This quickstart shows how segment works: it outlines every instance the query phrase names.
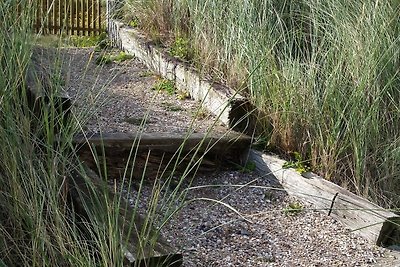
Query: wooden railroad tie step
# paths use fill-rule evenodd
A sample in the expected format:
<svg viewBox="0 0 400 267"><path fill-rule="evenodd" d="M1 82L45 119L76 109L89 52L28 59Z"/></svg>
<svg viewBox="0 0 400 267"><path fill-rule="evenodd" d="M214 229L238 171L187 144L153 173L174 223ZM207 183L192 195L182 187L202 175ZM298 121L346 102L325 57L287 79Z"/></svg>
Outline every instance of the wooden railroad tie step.
<svg viewBox="0 0 400 267"><path fill-rule="evenodd" d="M337 185L311 173L306 173L302 175L291 169L284 168L285 161L269 155L264 154L257 151L251 150L247 159L256 163L256 171L263 175L268 174L277 179L284 189L290 194L312 205L318 210L325 211L327 215L332 217L344 224L348 228L376 245L393 249L400 250L398 245L400 242L400 216L373 203L364 198L360 197Z"/></svg>
<svg viewBox="0 0 400 267"><path fill-rule="evenodd" d="M77 152L82 160L91 168L97 170L99 166L96 164L106 164L107 168L107 175L118 179L127 167L134 169L134 176L141 177L145 168L146 170L146 176L151 175L158 171L170 168L179 169L183 169L192 164L200 164L200 170L213 170L218 167L220 162L232 162L239 165L243 154L246 154L250 146L252 139L248 136L234 132L229 132L224 134L218 133L209 134L197 133L188 134L182 133L119 133L97 134L85 137L81 136L75 137L73 142L77 148ZM176 162L179 162L178 167L174 167ZM131 150L133 152L130 158Z"/></svg>
<svg viewBox="0 0 400 267"><path fill-rule="evenodd" d="M224 153L247 149L251 143L252 138L246 135L231 131L223 134L221 133L216 134L194 133L190 134L182 133L136 133L111 133L87 135L86 137L82 136L78 136L73 139L75 144L85 145L89 144L97 147L102 146L107 149L114 148L126 148L130 149L132 145L139 146L140 149L149 149L162 150L166 152L174 152L183 146L183 151L189 151L201 144L201 150L207 150L218 153Z"/></svg>

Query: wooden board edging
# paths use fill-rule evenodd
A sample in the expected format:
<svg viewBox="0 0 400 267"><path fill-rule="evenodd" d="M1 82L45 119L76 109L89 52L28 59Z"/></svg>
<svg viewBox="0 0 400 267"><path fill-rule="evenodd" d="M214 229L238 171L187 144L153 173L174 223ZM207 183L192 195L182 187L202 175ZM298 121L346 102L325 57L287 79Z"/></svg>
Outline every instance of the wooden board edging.
<svg viewBox="0 0 400 267"><path fill-rule="evenodd" d="M83 161L91 168L113 179L120 179L124 174L133 172L133 177L140 181L140 177L144 176L151 179L160 175L167 175L172 171L177 173L183 173L188 166L198 166L192 170L201 171L213 171L218 168L221 164L241 164L242 155L246 154L252 140L249 136L233 132L208 134L200 133L163 133L158 132L154 133L118 133L98 134L86 137L78 136L73 139L73 143L80 158ZM103 163L107 168L107 173L102 172L99 168ZM100 159L95 155L101 155ZM135 155L130 155L132 151ZM126 172L127 168L131 171Z"/></svg>
<svg viewBox="0 0 400 267"><path fill-rule="evenodd" d="M225 153L228 151L235 150L239 152L244 152L250 145L252 141L252 138L246 135L231 131L226 133L190 133L172 133L166 132L144 133L112 133L96 134L85 137L83 136L78 136L73 139L73 143L76 145L85 145L89 144L96 147L113 148L125 148L130 149L132 145L137 146L142 149L146 149L161 150L165 152L175 152L182 147L183 152L195 149L198 145L202 145L204 148Z"/></svg>
<svg viewBox="0 0 400 267"><path fill-rule="evenodd" d="M379 206L361 197L356 195L341 187L314 174L309 175L305 178L294 170L284 168L285 161L274 156L268 155L258 151L250 150L247 160L254 162L256 165L256 171L261 175L273 175L280 183L285 190L291 195L314 206L318 210L324 211L331 216L342 223L348 228L371 242L380 246L387 247L393 245L391 242L398 242L399 226L400 218L397 214L390 212Z"/></svg>
<svg viewBox="0 0 400 267"><path fill-rule="evenodd" d="M167 79L174 81L177 89L187 91L193 99L201 101L203 106L209 110L213 114L223 123L228 126L232 126L230 113L232 109L232 103L238 102L243 103L249 102L245 98L233 90L223 85L212 82L201 78L197 71L187 64L175 58L170 56L163 52L136 30L127 26L122 23L112 19L108 19L108 32L114 46L133 54L143 62L147 67L161 76Z"/></svg>

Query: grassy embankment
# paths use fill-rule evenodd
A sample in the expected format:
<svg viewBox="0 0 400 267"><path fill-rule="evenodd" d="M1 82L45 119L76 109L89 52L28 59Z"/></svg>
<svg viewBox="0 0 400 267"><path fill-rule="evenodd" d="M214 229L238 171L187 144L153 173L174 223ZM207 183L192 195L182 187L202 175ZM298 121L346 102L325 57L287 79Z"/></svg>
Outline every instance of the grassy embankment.
<svg viewBox="0 0 400 267"><path fill-rule="evenodd" d="M288 155L298 152L314 171L335 182L388 207L398 207L400 203L400 28L398 1L289 1L267 0L255 1L139 0L128 0L125 9L126 19L133 26L137 26L148 33L150 37L169 45L171 54L193 63L201 71L247 95L260 111L258 119L261 126L258 130L259 138L267 141L265 148L276 150Z"/></svg>
<svg viewBox="0 0 400 267"><path fill-rule="evenodd" d="M128 241L122 232L124 228L136 232L140 239L136 257L140 258L143 252L142 247L153 245L158 233L150 233L147 229L136 229L134 219L127 223L120 221L120 208L125 208L119 196L121 192L116 188L116 197L112 198L107 197L108 187L95 190L77 156L72 145L72 137L82 129L81 123L87 119L88 110L72 111L68 121L55 100L64 84L59 62L54 62L54 66L46 66L49 76L38 72L41 66L33 65L32 56L34 38L32 26L34 12L30 8L30 0L0 1L0 174L0 266L124 266L124 246ZM168 186L170 176L166 174L164 179L157 180L151 198L146 224L155 223L163 225L180 205L183 198L179 190L179 184L173 192L167 196L160 195L160 190ZM87 218L82 218L74 212L75 204L71 204L69 193L73 184L71 177L78 174L86 180L87 191L91 198L86 202L81 203ZM40 91L46 96L41 109L33 108L27 96L28 85ZM129 190L133 177L127 169L123 179ZM194 159L181 178L189 177L189 169L196 166ZM171 160L171 164L179 163L179 154L175 160ZM156 213L157 207L163 210L162 215ZM132 150L132 162L136 151ZM108 171L102 166L97 166L103 170ZM135 207L139 204L137 199Z"/></svg>

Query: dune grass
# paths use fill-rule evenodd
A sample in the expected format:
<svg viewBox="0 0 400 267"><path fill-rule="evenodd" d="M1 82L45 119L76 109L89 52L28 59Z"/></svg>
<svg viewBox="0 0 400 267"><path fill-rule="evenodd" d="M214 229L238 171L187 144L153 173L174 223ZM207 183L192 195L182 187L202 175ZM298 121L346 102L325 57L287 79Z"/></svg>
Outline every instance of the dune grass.
<svg viewBox="0 0 400 267"><path fill-rule="evenodd" d="M265 116L259 119L270 131L260 132L270 140L270 145L286 151L300 151L303 159L310 159L311 165L332 179L346 184L353 189L391 205L397 204L400 153L399 116L398 68L399 64L398 27L395 6L390 3L349 4L332 1L323 6L282 2L277 3L266 1L250 2L234 1L230 3L207 1L170 1L144 0L134 7L142 12L138 17L139 25L156 35L166 36L168 31L174 33L171 37L176 40L190 40L190 60L218 79L247 93ZM154 244L160 230L155 233L148 227L136 229L134 219L127 225L121 222L121 208L126 208L120 189L116 189L114 197L110 197L106 185L98 192L77 157L71 144L73 136L82 130L81 122L85 120L88 113L83 111L78 119L74 114L67 124L53 99L63 86L59 79L50 79L49 101L39 117L30 109L26 98L26 74L31 63L32 47L32 12L28 7L29 0L0 1L0 174L0 266L124 266L124 247L130 242L123 233L124 229L139 232L142 248ZM160 194L172 182L173 174L161 170L154 186L145 225L157 224L161 228L185 203L185 191L179 189L185 179L190 182L202 159L197 148L171 194ZM77 174L83 177L90 201L83 205L89 217L82 221L67 204L67 180ZM122 178L130 188L134 177L127 167ZM178 151L169 164L174 170L184 156ZM137 151L132 149L131 162L135 161ZM106 164L97 166L107 174ZM144 251L138 249L136 257L140 259ZM39 78L37 86L45 86ZM101 176L102 181L106 182L108 176ZM144 175L140 183L139 194L144 180ZM138 197L133 212L138 208Z"/></svg>
<svg viewBox="0 0 400 267"><path fill-rule="evenodd" d="M127 0L125 11L127 20L134 18L138 27L147 32L151 38L162 39L167 45L179 40L189 40L191 62L203 73L209 74L216 80L221 81L247 95L260 111L259 122L263 126L258 129L259 137L269 141L266 148L288 155L298 152L302 158L308 161L314 171L333 181L386 206L397 207L400 203L400 130L399 126L400 116L400 40L399 1L304 1L272 0L248 1L146 0Z"/></svg>
<svg viewBox="0 0 400 267"><path fill-rule="evenodd" d="M34 65L40 61L33 57L34 43L39 40L33 33L32 26L33 10L29 9L29 0L0 2L0 31L0 209L0 266L126 266L126 256L128 248L135 246L136 250L130 250L136 260L151 255L147 251L156 245L162 228L185 203L185 192L180 189L184 182L190 184L202 160L199 147L194 148L191 158L186 160L185 170L180 174L175 173L177 167L187 155L179 149L164 169L160 168L149 197L150 204L146 213L143 226L139 228L135 219L145 180L146 162L142 177L135 177L128 166L136 164L137 147L133 147L120 183L126 185L128 192L134 184L139 184L138 195L133 207L125 199L124 189L116 185L112 193L108 184L107 167L103 153L92 151L101 177L93 179L96 175L84 165L80 161L72 141L75 134L84 134L84 123L95 113L89 105L86 110L71 111L67 120L66 113L62 112L56 100L64 85L61 60L67 60L60 55L51 66L45 66L50 71L44 75ZM38 110L33 107L29 95L28 87L42 92L46 98L41 104L42 108ZM61 36L59 41L39 42L42 46L51 46L51 50L59 54L59 46L64 44ZM89 96L88 103L96 102L96 96ZM166 189L174 182L174 188L171 193ZM81 203L74 203L71 198L80 199ZM146 117L141 123L141 128L145 127ZM138 241L132 241L131 235L138 237ZM138 132L136 145L141 137Z"/></svg>
<svg viewBox="0 0 400 267"><path fill-rule="evenodd" d="M89 227L85 230L79 227L77 221L67 204L67 180L72 171L81 171L78 162L71 148L72 137L79 129L75 118L64 124L65 114L60 111L54 100L59 93L61 84L54 79L44 80L31 64L33 36L32 25L33 10L29 9L28 1L1 1L0 6L0 65L0 96L1 100L0 113L0 211L0 257L2 266L87 266L96 265L95 250L101 251L103 256L108 254L109 248L105 245L96 249L82 237L82 232L87 230L89 235L105 231L104 226ZM31 85L40 91L44 90L48 101L41 103L43 108L36 113L30 104L27 89ZM28 84L28 75L33 83ZM52 74L57 74L57 69Z"/></svg>

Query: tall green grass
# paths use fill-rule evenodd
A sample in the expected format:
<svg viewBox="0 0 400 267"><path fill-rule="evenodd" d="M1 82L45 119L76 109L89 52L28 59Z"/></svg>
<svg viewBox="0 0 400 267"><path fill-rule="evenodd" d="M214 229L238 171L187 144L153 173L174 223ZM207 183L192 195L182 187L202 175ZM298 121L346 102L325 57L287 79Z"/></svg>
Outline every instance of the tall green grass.
<svg viewBox="0 0 400 267"><path fill-rule="evenodd" d="M37 72L31 59L34 39L32 27L34 11L29 8L31 1L0 1L0 78L0 266L122 266L124 261L122 246L123 242L117 222L119 217L118 198L108 198L108 189L96 191L79 162L72 145L72 137L80 130L79 122L86 118L77 118L72 114L71 119L67 124L55 100L61 89L57 66L45 66L52 70L49 79L43 79L42 74ZM82 204L89 218L82 219L78 216L70 202L67 192L71 190L71 178L75 175L84 177L86 186L91 198ZM34 111L28 98L27 86L33 86L39 91L43 91L48 98L39 112Z"/></svg>
<svg viewBox="0 0 400 267"><path fill-rule="evenodd" d="M355 1L333 0L324 1L254 0L247 1L151 0L127 0L126 15L128 19L135 18L139 26L154 38L161 38L167 43L179 38L189 39L193 57L192 61L202 72L206 73L249 96L260 112L259 121L263 126L258 132L269 140L268 147L285 153L300 152L304 159L308 159L313 169L327 178L387 206L397 207L400 203L400 74L400 10L398 1Z"/></svg>
<svg viewBox="0 0 400 267"><path fill-rule="evenodd" d="M61 265L88 266L95 264L94 248L82 236L82 228L78 227L77 221L67 204L67 180L76 167L79 172L78 162L71 149L71 140L78 128L73 118L70 123L63 124L64 118L54 100L60 89L60 84L56 81L57 69L51 74L50 80L43 79L31 63L33 37L32 23L35 11L30 9L30 1L18 0L20 1L0 1L0 65L0 96L1 100L0 113L0 249L1 266L57 266ZM43 104L43 108L39 113L34 112L27 97L28 79L38 91L45 90L49 101ZM92 233L100 231L101 227L86 229Z"/></svg>
<svg viewBox="0 0 400 267"><path fill-rule="evenodd" d="M120 179L127 184L128 192L134 183L139 182L139 190L134 207L129 206L122 189L116 186L114 192L110 192L107 182L107 172L104 156L93 151L93 155L98 163L99 173L106 175L93 179L96 175L81 164L71 140L78 133L83 134L82 125L94 113L89 106L86 110L72 111L67 122L57 103L56 98L62 91L63 81L61 60L67 60L60 55L51 66L47 66L49 78L36 67L40 60L33 55L35 37L31 26L35 17L34 10L29 9L31 0L0 1L0 85L0 266L127 266L125 255L128 248L137 260L150 255L148 251L157 246L161 229L182 206L185 200L185 193L180 188L185 178L190 183L197 170L202 158L199 147L194 148L193 155L186 163L186 169L179 176L177 184L171 193L167 189L177 173L176 168L187 155L179 149L167 165L173 172L167 172L160 167L152 192L148 197L150 204L142 225L138 225L136 218L139 202L144 198L140 196L145 180L146 163L143 169L143 177L134 177L128 165L134 165L137 155L137 148L133 147L125 172ZM43 109L36 111L29 100L27 88L32 87L46 95L48 100L42 103ZM61 38L57 45L62 45ZM140 138L139 132L136 145Z"/></svg>

